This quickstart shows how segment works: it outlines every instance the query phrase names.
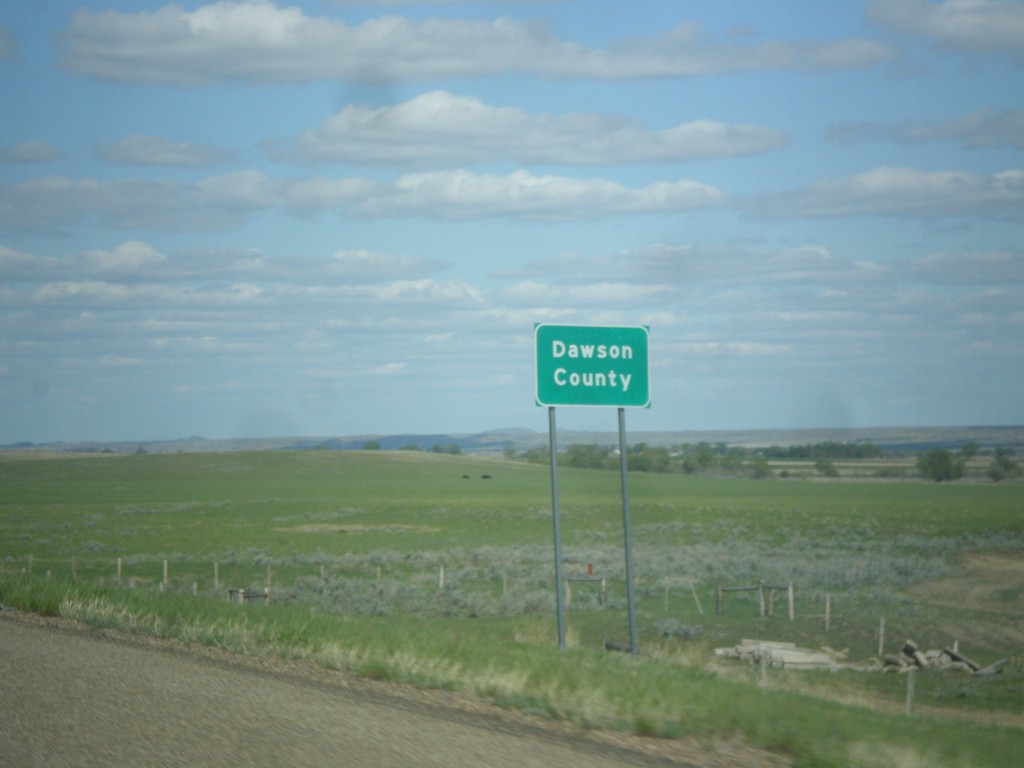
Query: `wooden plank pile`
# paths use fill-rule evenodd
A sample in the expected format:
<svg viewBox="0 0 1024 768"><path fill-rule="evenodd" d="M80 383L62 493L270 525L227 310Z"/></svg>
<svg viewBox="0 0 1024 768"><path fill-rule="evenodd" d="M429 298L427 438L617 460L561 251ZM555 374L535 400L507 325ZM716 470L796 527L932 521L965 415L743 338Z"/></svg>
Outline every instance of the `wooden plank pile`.
<svg viewBox="0 0 1024 768"><path fill-rule="evenodd" d="M745 639L738 645L731 648L719 648L714 651L716 657L734 659L761 664L763 657L769 667L791 669L822 669L835 670L841 668L846 657L846 651L836 651L830 648L815 650L797 647L794 643Z"/></svg>
<svg viewBox="0 0 1024 768"><path fill-rule="evenodd" d="M1004 659L983 667L963 654L956 648L933 649L922 652L914 641L908 639L897 654L886 655L883 660L883 672L906 672L913 668L958 671L967 671L979 676L999 674L1008 660Z"/></svg>

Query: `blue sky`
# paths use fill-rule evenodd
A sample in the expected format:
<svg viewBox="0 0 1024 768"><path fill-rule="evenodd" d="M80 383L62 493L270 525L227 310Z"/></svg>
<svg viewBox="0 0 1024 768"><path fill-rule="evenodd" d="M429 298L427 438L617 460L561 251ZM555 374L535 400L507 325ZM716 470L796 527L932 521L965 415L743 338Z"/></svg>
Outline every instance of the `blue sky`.
<svg viewBox="0 0 1024 768"><path fill-rule="evenodd" d="M1021 0L717 2L185 2L37 1L0 3L0 443L479 431L500 427L547 428L547 411L534 405L534 323L650 326L651 406L629 412L630 430L1024 424L1024 4ZM613 431L616 416L606 408L562 408L560 427Z"/></svg>

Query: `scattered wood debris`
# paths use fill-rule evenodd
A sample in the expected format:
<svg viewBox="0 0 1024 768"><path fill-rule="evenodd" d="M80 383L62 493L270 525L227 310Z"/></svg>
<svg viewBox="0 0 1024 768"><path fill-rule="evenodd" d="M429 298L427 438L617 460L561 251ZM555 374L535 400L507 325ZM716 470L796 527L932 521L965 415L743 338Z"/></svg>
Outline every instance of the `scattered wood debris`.
<svg viewBox="0 0 1024 768"><path fill-rule="evenodd" d="M738 646L715 649L714 654L717 658L732 659L754 663L762 663L762 659L771 667L797 670L824 669L835 671L841 669L852 669L864 671L906 672L912 669L931 669L955 671L966 671L976 676L988 676L1000 674L1008 659L1003 659L983 667L954 648L921 651L915 642L908 639L897 654L889 654L880 660L874 659L860 663L847 663L848 650L838 651L827 646L816 650L796 647L795 643L785 642L744 639Z"/></svg>
<svg viewBox="0 0 1024 768"><path fill-rule="evenodd" d="M977 676L987 676L1000 674L1007 661L1003 659L984 667L963 654L956 648L932 649L921 653L916 643L908 639L904 644L898 654L888 655L883 659L883 671L906 672L911 668L967 671Z"/></svg>

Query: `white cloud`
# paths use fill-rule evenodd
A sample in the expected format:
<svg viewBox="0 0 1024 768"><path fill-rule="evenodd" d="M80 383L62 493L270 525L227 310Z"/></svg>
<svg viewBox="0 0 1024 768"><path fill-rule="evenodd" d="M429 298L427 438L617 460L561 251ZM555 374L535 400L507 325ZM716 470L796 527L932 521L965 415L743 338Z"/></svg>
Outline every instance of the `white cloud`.
<svg viewBox="0 0 1024 768"><path fill-rule="evenodd" d="M653 183L636 189L610 180L539 176L521 170L504 176L476 174L463 170L408 174L388 183L355 177L335 179L275 180L258 171L239 172L209 178L192 185L155 181L109 181L47 177L0 186L0 230L50 231L94 221L113 228L200 232L234 229L245 223L250 215L264 210L283 210L302 216L329 213L365 218L416 216L440 219L472 220L493 217L559 221L582 220L605 216L688 211L722 206L728 201L725 193L713 186L687 180Z"/></svg>
<svg viewBox="0 0 1024 768"><path fill-rule="evenodd" d="M511 286L503 293L506 299L515 304L531 304L535 306L543 306L562 303L578 307L621 305L635 306L640 305L660 304L670 300L678 294L673 287L665 285L650 285L627 283L597 282L593 283L582 282L569 285L563 283L552 284L535 281L522 281Z"/></svg>
<svg viewBox="0 0 1024 768"><path fill-rule="evenodd" d="M528 263L523 269L503 276L513 279L524 277L575 282L614 279L642 284L678 285L682 287L698 285L703 292L710 285L743 286L747 285L832 283L846 285L871 284L892 275L892 271L874 262L850 262L835 255L827 248L811 245L780 249L772 249L719 245L683 245L655 244L596 256L568 253Z"/></svg>
<svg viewBox="0 0 1024 768"><path fill-rule="evenodd" d="M407 368L407 364L403 362L392 362L372 369L370 373L381 375L391 375L403 372Z"/></svg>
<svg viewBox="0 0 1024 768"><path fill-rule="evenodd" d="M494 107L474 98L457 96L444 91L431 91L399 105L375 108L350 104L327 121L299 137L291 150L271 152L299 163L335 162L387 166L448 167L507 160L523 164L618 165L677 161L756 154L784 147L789 139L781 131L756 126L723 124L707 120L694 121L656 132L638 120L625 117L582 113L555 115L533 115L514 107Z"/></svg>
<svg viewBox="0 0 1024 768"><path fill-rule="evenodd" d="M71 179L60 176L47 176L0 186L0 230L15 231L19 230L53 232L75 224L97 221L107 227L136 229L149 228L164 231L210 231L236 228L244 218L229 209L210 207L186 187L173 182L126 180Z"/></svg>
<svg viewBox="0 0 1024 768"><path fill-rule="evenodd" d="M911 267L915 278L937 283L976 284L1001 284L1024 283L1024 251L1008 249L992 251L966 251L933 253L915 260Z"/></svg>
<svg viewBox="0 0 1024 768"><path fill-rule="evenodd" d="M1007 51L1019 58L1024 57L1024 5L1018 0L947 0L937 3L926 0L869 0L866 10L869 21L911 34L930 39L943 48L966 52L982 52Z"/></svg>
<svg viewBox="0 0 1024 768"><path fill-rule="evenodd" d="M43 264L43 260L36 257L31 254L4 246L0 246L0 276L6 279L35 275Z"/></svg>
<svg viewBox="0 0 1024 768"><path fill-rule="evenodd" d="M995 110L985 108L948 121L907 121L888 125L876 123L847 123L830 127L826 136L831 140L847 143L865 140L881 140L912 144L931 141L948 140L959 141L965 148L974 149L989 147L1007 147L1024 150L1024 110L1018 109Z"/></svg>
<svg viewBox="0 0 1024 768"><path fill-rule="evenodd" d="M124 165L183 167L194 168L203 168L231 162L236 158L235 153L227 149L206 145L175 142L167 138L147 135L133 135L112 144L103 144L96 147L96 155L108 163Z"/></svg>
<svg viewBox="0 0 1024 768"><path fill-rule="evenodd" d="M726 194L717 188L692 181L660 182L637 188L630 188L616 182L599 179L578 179L556 176L537 176L521 170L505 176L470 173L463 170L405 175L399 178L387 194L364 201L357 209L362 215L387 217L416 215L450 219L476 219L496 216L548 221L588 219L602 216L681 211L720 206L726 202Z"/></svg>
<svg viewBox="0 0 1024 768"><path fill-rule="evenodd" d="M794 354L794 348L792 344L782 343L769 344L757 342L741 341L708 341L704 342L683 342L672 346L672 352L683 355L701 358L711 357L764 356L788 356Z"/></svg>
<svg viewBox="0 0 1024 768"><path fill-rule="evenodd" d="M150 245L140 241L133 240L120 244L110 251L96 250L85 253L85 259L93 269L103 272L135 272L158 264L164 261L165 257Z"/></svg>
<svg viewBox="0 0 1024 768"><path fill-rule="evenodd" d="M0 152L0 164L33 164L49 162L59 159L61 155L60 151L45 142L39 141L27 141L15 145Z"/></svg>
<svg viewBox="0 0 1024 768"><path fill-rule="evenodd" d="M157 305L187 306L192 305L223 306L249 303L259 299L264 291L256 285L239 284L200 288L188 285L174 285L143 283L127 284L101 280L68 280L42 284L32 292L31 298L34 303L82 307L126 305L146 306L151 308Z"/></svg>
<svg viewBox="0 0 1024 768"><path fill-rule="evenodd" d="M446 303L459 304L466 303L475 304L483 302L483 295L475 288L463 280L441 281L427 279L397 281L380 287L366 289L384 302L421 303Z"/></svg>
<svg viewBox="0 0 1024 768"><path fill-rule="evenodd" d="M763 194L752 200L747 210L754 216L768 218L808 218L850 216L891 216L921 218L970 216L1024 221L1024 171L1012 170L991 174L957 171L928 172L910 168L882 167L851 176L836 178L822 178L799 190Z"/></svg>
<svg viewBox="0 0 1024 768"><path fill-rule="evenodd" d="M102 367L127 368L139 367L145 365L145 361L141 358L137 357L128 357L119 355L107 354L99 358L99 363Z"/></svg>
<svg viewBox="0 0 1024 768"><path fill-rule="evenodd" d="M327 271L331 274L337 274L349 280L376 281L390 278L405 277L439 269L446 265L442 262L429 260L409 255L391 254L362 250L346 250L333 253Z"/></svg>
<svg viewBox="0 0 1024 768"><path fill-rule="evenodd" d="M65 35L60 59L71 72L106 79L143 83L193 85L227 78L274 83L332 79L376 83L458 77L476 77L517 72L552 78L589 78L612 79L689 76L731 71L790 69L803 70L859 68L873 65L892 56L888 47L869 40L770 42L747 45L709 41L695 23L683 24L653 38L623 40L601 51L558 39L546 24L501 18L491 21L429 19L415 22L399 16L382 16L353 26L327 16L308 16L298 7L281 8L268 0L243 3L217 2L188 11L175 4L147 13L77 11Z"/></svg>

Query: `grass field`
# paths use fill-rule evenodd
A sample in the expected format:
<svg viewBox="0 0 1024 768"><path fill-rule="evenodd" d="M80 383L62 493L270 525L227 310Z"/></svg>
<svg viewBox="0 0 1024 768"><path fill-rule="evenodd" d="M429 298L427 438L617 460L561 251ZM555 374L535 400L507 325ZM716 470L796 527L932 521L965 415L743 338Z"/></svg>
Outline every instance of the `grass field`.
<svg viewBox="0 0 1024 768"><path fill-rule="evenodd" d="M609 588L604 606L597 582L573 582L568 615L569 650L557 651L550 487L547 467L499 459L411 452L311 452L50 456L0 452L0 603L255 653L279 653L382 678L476 691L500 703L596 727L624 728L653 736L728 739L737 735L809 765L1008 765L1024 751L1024 487L1020 484L781 480L630 474L630 490L641 659L603 651L604 638L628 643L619 474L596 470L562 470L559 475L565 576L604 576ZM752 667L713 661L713 649L751 637L848 650L851 661L877 657L879 621L885 616L888 653L911 637L923 648L958 647L981 664L1008 658L1003 674L989 678L929 670L917 674L914 718L904 715L906 677L881 673L772 671L765 687ZM771 616L760 616L756 593L731 593L715 614L715 586L794 583L797 615L790 622L784 595ZM268 588L272 605L227 603L227 588Z"/></svg>

